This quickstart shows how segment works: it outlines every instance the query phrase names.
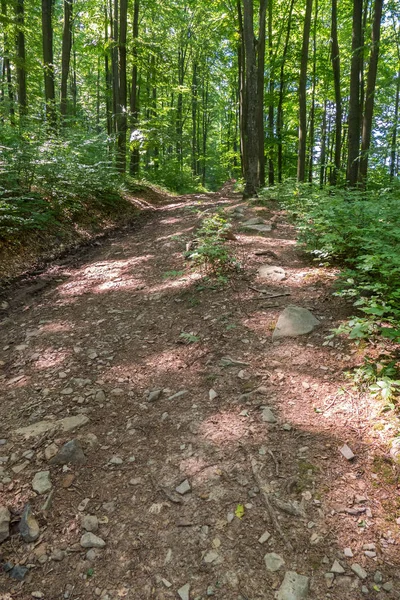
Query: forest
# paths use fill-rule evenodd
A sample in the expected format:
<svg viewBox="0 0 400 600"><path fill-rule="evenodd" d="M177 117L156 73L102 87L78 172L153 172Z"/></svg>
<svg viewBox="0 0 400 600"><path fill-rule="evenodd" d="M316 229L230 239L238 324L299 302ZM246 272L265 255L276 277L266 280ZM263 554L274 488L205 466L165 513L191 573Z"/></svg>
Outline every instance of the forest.
<svg viewBox="0 0 400 600"><path fill-rule="evenodd" d="M300 224L301 240L318 261L340 260L345 269L346 292L362 303L363 309L397 324L399 313L400 235L398 215L400 64L400 11L396 1L370 0L256 0L175 0L161 5L151 0L2 0L0 45L1 85L0 239L3 246L20 244L25 235L87 220L97 215L128 211L124 194L145 184L156 184L176 193L218 189L226 180L235 179L245 198L275 196ZM364 333L371 327L368 320L359 326Z"/></svg>

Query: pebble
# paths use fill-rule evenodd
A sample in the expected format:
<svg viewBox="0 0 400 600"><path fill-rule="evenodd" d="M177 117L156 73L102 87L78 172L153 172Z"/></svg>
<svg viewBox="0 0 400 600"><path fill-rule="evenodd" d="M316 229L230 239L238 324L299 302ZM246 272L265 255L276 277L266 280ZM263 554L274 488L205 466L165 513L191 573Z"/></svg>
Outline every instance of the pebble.
<svg viewBox="0 0 400 600"><path fill-rule="evenodd" d="M177 493L184 495L192 490L189 482L186 478L180 485L175 488Z"/></svg>
<svg viewBox="0 0 400 600"><path fill-rule="evenodd" d="M58 450L58 446L54 443L53 443L46 447L44 452L46 460L49 461L54 457L57 455Z"/></svg>
<svg viewBox="0 0 400 600"><path fill-rule="evenodd" d="M279 570L285 563L284 559L282 557L275 553L269 553L264 556L264 560L266 567L268 571L275 572Z"/></svg>
<svg viewBox="0 0 400 600"><path fill-rule="evenodd" d="M335 560L330 570L330 572L338 574L342 574L346 571L345 570L340 563L336 560Z"/></svg>
<svg viewBox="0 0 400 600"><path fill-rule="evenodd" d="M367 550L368 551L364 551L365 556L367 556L369 558L375 558L377 556L376 552Z"/></svg>
<svg viewBox="0 0 400 600"><path fill-rule="evenodd" d="M123 463L123 459L121 457L117 456L114 456L109 460L109 464L112 465L120 465Z"/></svg>
<svg viewBox="0 0 400 600"><path fill-rule="evenodd" d="M93 532L97 531L99 526L99 522L97 517L92 515L85 515L82 521L82 528L89 532Z"/></svg>
<svg viewBox="0 0 400 600"><path fill-rule="evenodd" d="M190 585L191 584L187 583L179 589L178 592L177 592L181 600L190 600L190 595L189 597L190 589Z"/></svg>
<svg viewBox="0 0 400 600"><path fill-rule="evenodd" d="M350 558L352 558L354 556L352 551L351 548L348 547L344 549L344 553L345 557Z"/></svg>
<svg viewBox="0 0 400 600"><path fill-rule="evenodd" d="M227 512L227 522L230 523L233 521L235 516L233 512L229 512L228 514Z"/></svg>
<svg viewBox="0 0 400 600"><path fill-rule="evenodd" d="M262 420L265 422L270 423L272 424L277 422L277 420L271 409L268 407L264 407L262 410Z"/></svg>
<svg viewBox="0 0 400 600"><path fill-rule="evenodd" d="M375 551L376 547L377 546L373 543L365 543L367 544L363 544L363 550L366 551Z"/></svg>
<svg viewBox="0 0 400 600"><path fill-rule="evenodd" d="M309 584L309 578L303 575L298 574L293 571L286 571L284 579L276 595L276 600L302 600L306 598L308 594Z"/></svg>
<svg viewBox="0 0 400 600"><path fill-rule="evenodd" d="M381 572L380 571L376 571L374 575L374 582L377 584L381 584L383 580L383 576Z"/></svg>
<svg viewBox="0 0 400 600"><path fill-rule="evenodd" d="M29 570L27 567L17 565L8 570L7 570L10 577L19 581L23 581Z"/></svg>
<svg viewBox="0 0 400 600"><path fill-rule="evenodd" d="M50 556L50 559L54 561L58 562L62 561L65 557L66 555L65 551L64 551L60 549L54 549Z"/></svg>
<svg viewBox="0 0 400 600"><path fill-rule="evenodd" d="M363 580L367 578L367 572L357 563L355 563L351 565L351 567L352 571L361 579Z"/></svg>
<svg viewBox="0 0 400 600"><path fill-rule="evenodd" d="M330 572L326 573L325 572L325 577L326 583L328 588L332 587L334 581L334 577L335 577L334 573Z"/></svg>
<svg viewBox="0 0 400 600"><path fill-rule="evenodd" d="M73 439L64 444L57 453L50 461L50 464L55 465L75 464L77 465L81 464L85 464L87 460L80 444L79 440Z"/></svg>
<svg viewBox="0 0 400 600"><path fill-rule="evenodd" d="M204 557L204 562L208 564L210 564L217 560L219 558L219 554L215 551L211 550L207 552Z"/></svg>
<svg viewBox="0 0 400 600"><path fill-rule="evenodd" d="M104 391L102 390L98 390L96 393L95 397L95 401L102 403L106 401L106 395Z"/></svg>
<svg viewBox="0 0 400 600"><path fill-rule="evenodd" d="M99 553L97 549L90 549L86 554L86 559L90 561L93 561L98 557Z"/></svg>
<svg viewBox="0 0 400 600"><path fill-rule="evenodd" d="M44 598L44 593L40 591L35 591L31 593L31 595L32 597L38 599Z"/></svg>
<svg viewBox="0 0 400 600"><path fill-rule="evenodd" d="M22 538L26 543L30 543L35 541L39 538L40 532L39 524L32 514L31 505L27 504L24 509L19 526L19 530Z"/></svg>
<svg viewBox="0 0 400 600"><path fill-rule="evenodd" d="M90 532L86 532L88 533L83 534L80 540L80 545L84 548L104 548L106 544L104 540Z"/></svg>
<svg viewBox="0 0 400 600"><path fill-rule="evenodd" d="M150 391L147 397L147 399L149 402L153 402L157 400L161 397L162 391L162 389L155 389L157 390Z"/></svg>
<svg viewBox="0 0 400 600"><path fill-rule="evenodd" d="M9 537L9 525L11 516L9 511L7 507L3 506L0 506L0 543L1 543Z"/></svg>
<svg viewBox="0 0 400 600"><path fill-rule="evenodd" d="M210 389L209 392L209 397L210 401L212 401L218 397L218 393L213 389Z"/></svg>
<svg viewBox="0 0 400 600"><path fill-rule="evenodd" d="M353 452L350 447L346 444L344 444L340 449L341 454L343 455L346 460L351 461L355 456Z"/></svg>
<svg viewBox="0 0 400 600"><path fill-rule="evenodd" d="M34 477L32 482L32 486L33 490L39 494L44 494L48 492L52 489L52 484L50 480L50 471L42 471L37 473L36 473Z"/></svg>
<svg viewBox="0 0 400 600"><path fill-rule="evenodd" d="M382 587L384 591L388 592L392 591L393 587L393 582L391 581L387 581L389 582L384 583Z"/></svg>
<svg viewBox="0 0 400 600"><path fill-rule="evenodd" d="M271 534L267 531L265 531L260 537L258 540L258 541L260 544L264 544L271 536Z"/></svg>

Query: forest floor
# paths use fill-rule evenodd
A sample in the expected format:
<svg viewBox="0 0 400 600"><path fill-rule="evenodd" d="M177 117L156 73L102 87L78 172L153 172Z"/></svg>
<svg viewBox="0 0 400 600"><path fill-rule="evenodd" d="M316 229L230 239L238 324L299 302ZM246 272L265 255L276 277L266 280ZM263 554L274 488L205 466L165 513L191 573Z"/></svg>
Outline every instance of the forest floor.
<svg viewBox="0 0 400 600"><path fill-rule="evenodd" d="M8 290L1 323L0 504L10 510L10 535L0 545L0 600L39 598L51 600L188 599L266 600L400 598L400 544L398 472L388 456L384 432L375 428L379 408L371 397L360 395L348 385L344 373L359 362L358 350L339 337L326 344L328 332L351 314L352 306L331 295L336 269L318 268L295 245L296 232L273 201L266 206L248 205L228 188L216 194L201 194L175 198L172 203L157 207L137 229L113 233L101 243L52 262L41 274ZM224 286L205 278L184 259L185 244L194 238L202 217L218 207L230 210L242 205L234 224L235 240L227 242L243 266ZM322 324L309 335L273 341L271 336L280 313L289 304L309 309ZM269 234L244 231L243 220L259 216L275 225ZM282 267L286 278L273 282L259 279L258 269L265 264ZM29 501L33 516L22 519L25 542L19 533L22 511ZM0 537L8 527L6 510L0 511ZM348 461L339 450L346 443L356 456Z"/></svg>

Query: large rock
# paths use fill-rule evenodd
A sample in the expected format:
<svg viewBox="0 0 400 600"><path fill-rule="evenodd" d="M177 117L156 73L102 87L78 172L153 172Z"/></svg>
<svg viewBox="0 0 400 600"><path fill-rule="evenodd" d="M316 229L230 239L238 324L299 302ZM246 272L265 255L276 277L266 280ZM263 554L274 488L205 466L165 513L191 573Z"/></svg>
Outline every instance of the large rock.
<svg viewBox="0 0 400 600"><path fill-rule="evenodd" d="M39 524L32 514L31 508L29 504L27 504L23 512L21 520L19 524L19 530L22 538L25 542L30 543L35 541L39 538L40 532Z"/></svg>
<svg viewBox="0 0 400 600"><path fill-rule="evenodd" d="M295 337L307 334L313 331L320 323L309 310L296 306L290 305L280 315L277 324L273 333L273 340L288 337Z"/></svg>
<svg viewBox="0 0 400 600"><path fill-rule="evenodd" d="M44 494L48 492L52 489L52 484L50 478L50 471L42 471L37 473L36 473L34 477L32 482L32 486L33 490L39 494Z"/></svg>
<svg viewBox="0 0 400 600"><path fill-rule="evenodd" d="M264 558L265 563L267 570L271 572L275 572L279 570L285 563L284 559L276 553L272 552L265 555Z"/></svg>
<svg viewBox="0 0 400 600"><path fill-rule="evenodd" d="M259 217L254 217L247 220L247 221L243 223L243 226L247 227L248 226L258 225L262 224L266 224L265 220Z"/></svg>
<svg viewBox="0 0 400 600"><path fill-rule="evenodd" d="M252 225L246 225L244 226L246 230L255 231L261 233L271 232L272 230L272 226L268 224L256 224Z"/></svg>
<svg viewBox="0 0 400 600"><path fill-rule="evenodd" d="M286 277L286 273L282 267L276 266L263 265L259 268L258 273L258 277L272 281L283 281Z"/></svg>
<svg viewBox="0 0 400 600"><path fill-rule="evenodd" d="M0 543L1 543L9 537L9 529L10 517L10 513L7 507L3 506L0 506Z"/></svg>
<svg viewBox="0 0 400 600"><path fill-rule="evenodd" d="M66 417L57 421L50 421L46 420L40 421L28 426L20 428L15 431L16 435L21 435L28 439L32 437L37 437L45 433L60 430L63 434L83 426L89 422L89 418L85 415L77 415L75 416Z"/></svg>
<svg viewBox="0 0 400 600"><path fill-rule="evenodd" d="M81 536L80 545L84 548L104 548L106 544L104 540L101 538L90 532L87 532Z"/></svg>
<svg viewBox="0 0 400 600"><path fill-rule="evenodd" d="M300 575L293 571L286 571L284 579L280 587L276 596L276 600L302 600L307 598L309 585L309 578L305 576Z"/></svg>
<svg viewBox="0 0 400 600"><path fill-rule="evenodd" d="M76 464L74 465L85 464L86 462L86 458L83 451L79 441L77 439L73 439L63 445L56 455L50 460L50 464L55 465Z"/></svg>

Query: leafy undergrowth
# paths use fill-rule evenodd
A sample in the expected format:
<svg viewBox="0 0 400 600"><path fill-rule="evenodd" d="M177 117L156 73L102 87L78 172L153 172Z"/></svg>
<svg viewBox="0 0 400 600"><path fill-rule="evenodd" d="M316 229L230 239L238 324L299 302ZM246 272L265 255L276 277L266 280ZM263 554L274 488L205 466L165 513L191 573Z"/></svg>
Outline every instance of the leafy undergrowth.
<svg viewBox="0 0 400 600"><path fill-rule="evenodd" d="M287 183L278 188L279 201L293 218L299 229L299 242L304 248L320 265L339 264L342 270L337 282L336 294L352 301L356 310L355 316L334 331L334 335L344 334L356 342L379 344L388 358L382 366L377 358L366 357L365 363L354 375L354 379L362 387L368 386L370 392L393 407L395 400L399 395L400 366L399 355L400 333L400 191L399 186L365 192L331 188L322 190L315 186ZM271 190L265 189L260 196L265 200L271 196Z"/></svg>

